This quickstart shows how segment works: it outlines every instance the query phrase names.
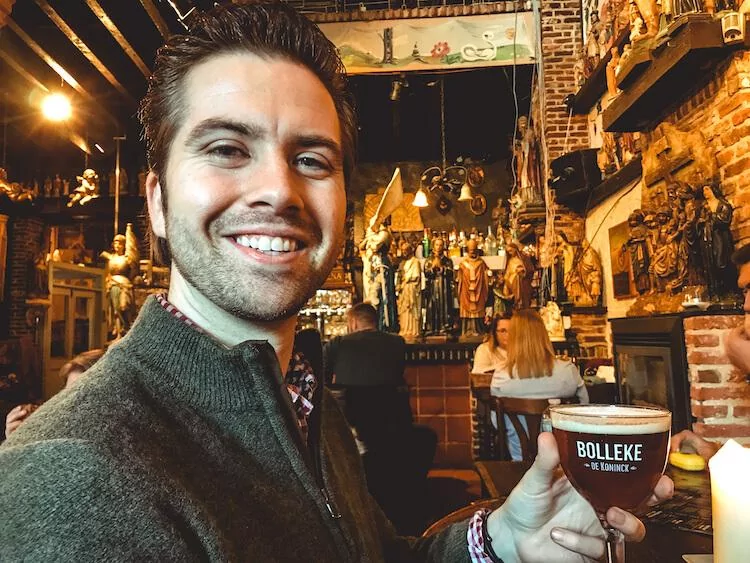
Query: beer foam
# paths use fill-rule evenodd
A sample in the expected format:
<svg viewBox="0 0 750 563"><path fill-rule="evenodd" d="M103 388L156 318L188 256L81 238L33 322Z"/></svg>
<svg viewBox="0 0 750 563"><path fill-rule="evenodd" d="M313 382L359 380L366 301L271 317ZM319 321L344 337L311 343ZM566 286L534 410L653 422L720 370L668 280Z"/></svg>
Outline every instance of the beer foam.
<svg viewBox="0 0 750 563"><path fill-rule="evenodd" d="M653 434L670 431L671 426L671 414L666 416L659 410L643 409L619 405L581 405L574 408L562 408L549 411L553 427L563 431L596 434L621 435Z"/></svg>

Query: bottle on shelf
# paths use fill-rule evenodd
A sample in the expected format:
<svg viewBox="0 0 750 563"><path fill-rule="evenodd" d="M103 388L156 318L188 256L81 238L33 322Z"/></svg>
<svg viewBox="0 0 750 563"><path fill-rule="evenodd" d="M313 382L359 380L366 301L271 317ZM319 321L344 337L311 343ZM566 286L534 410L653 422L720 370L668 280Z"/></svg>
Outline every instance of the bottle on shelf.
<svg viewBox="0 0 750 563"><path fill-rule="evenodd" d="M485 251L485 255L492 256L497 255L498 249L497 241L492 231L492 226L488 226L488 233L485 239L484 243Z"/></svg>
<svg viewBox="0 0 750 563"><path fill-rule="evenodd" d="M431 248L430 232L429 228L425 228L423 237L422 242L422 257L426 259L430 256Z"/></svg>
<svg viewBox="0 0 750 563"><path fill-rule="evenodd" d="M466 249L467 239L464 231L462 230L459 232L458 243L460 254L460 256L464 256L466 253Z"/></svg>
<svg viewBox="0 0 750 563"><path fill-rule="evenodd" d="M459 245L457 236L454 229L450 234L449 237L448 253L449 257L461 257L461 251Z"/></svg>

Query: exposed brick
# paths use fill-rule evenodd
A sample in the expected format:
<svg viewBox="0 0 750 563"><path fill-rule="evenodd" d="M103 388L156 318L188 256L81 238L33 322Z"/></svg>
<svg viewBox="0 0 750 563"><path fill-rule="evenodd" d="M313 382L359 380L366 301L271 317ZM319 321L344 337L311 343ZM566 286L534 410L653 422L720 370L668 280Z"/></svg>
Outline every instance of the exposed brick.
<svg viewBox="0 0 750 563"><path fill-rule="evenodd" d="M722 352L716 351L702 351L692 350L688 352L688 363L692 365L722 365L728 363L728 359Z"/></svg>
<svg viewBox="0 0 750 563"><path fill-rule="evenodd" d="M746 418L750 417L750 406L746 406L733 406L733 416L741 418Z"/></svg>
<svg viewBox="0 0 750 563"><path fill-rule="evenodd" d="M739 315L718 315L716 316L707 316L689 317L684 320L684 327L688 330L726 329L734 328L743 323L743 317Z"/></svg>
<svg viewBox="0 0 750 563"><path fill-rule="evenodd" d="M717 370L711 370L698 370L697 375L697 381L701 383L721 383L721 376Z"/></svg>
<svg viewBox="0 0 750 563"><path fill-rule="evenodd" d="M744 384L727 384L722 386L712 387L699 387L693 386L691 392L691 397L699 401L716 400L745 399L750 399L750 385Z"/></svg>
<svg viewBox="0 0 750 563"><path fill-rule="evenodd" d="M702 405L693 405L692 410L692 414L698 418L710 418L714 417L723 418L727 416L728 412L728 407L724 405L715 406L713 405Z"/></svg>
<svg viewBox="0 0 750 563"><path fill-rule="evenodd" d="M718 335L712 334L694 334L688 333L686 336L686 343L688 346L703 347L714 347L719 345L720 339Z"/></svg>
<svg viewBox="0 0 750 563"><path fill-rule="evenodd" d="M716 424L694 423L694 431L700 435L707 438L716 437L723 438L746 437L750 436L750 425L744 424Z"/></svg>

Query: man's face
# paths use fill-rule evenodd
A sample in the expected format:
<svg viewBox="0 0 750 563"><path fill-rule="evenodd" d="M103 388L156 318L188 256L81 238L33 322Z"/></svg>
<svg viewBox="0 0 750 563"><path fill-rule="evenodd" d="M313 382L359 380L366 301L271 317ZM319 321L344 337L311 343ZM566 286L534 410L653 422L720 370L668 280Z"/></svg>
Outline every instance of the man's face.
<svg viewBox="0 0 750 563"><path fill-rule="evenodd" d="M509 335L510 319L503 319L498 321L495 331L497 339L499 344L502 348L507 350L508 344Z"/></svg>
<svg viewBox="0 0 750 563"><path fill-rule="evenodd" d="M743 264L739 267L738 284L739 289L743 292L744 300L744 304L743 308L746 315L750 315L750 262Z"/></svg>
<svg viewBox="0 0 750 563"><path fill-rule="evenodd" d="M149 210L155 234L167 238L172 256L172 275L181 276L186 283L175 285L197 292L236 317L257 321L272 321L292 317L322 283L334 264L343 236L345 213L345 195L340 126L333 100L315 74L295 63L275 58L263 59L249 53L219 55L193 68L184 81L184 119L171 145L164 178L149 177ZM168 210L162 208L162 189L167 191Z"/></svg>

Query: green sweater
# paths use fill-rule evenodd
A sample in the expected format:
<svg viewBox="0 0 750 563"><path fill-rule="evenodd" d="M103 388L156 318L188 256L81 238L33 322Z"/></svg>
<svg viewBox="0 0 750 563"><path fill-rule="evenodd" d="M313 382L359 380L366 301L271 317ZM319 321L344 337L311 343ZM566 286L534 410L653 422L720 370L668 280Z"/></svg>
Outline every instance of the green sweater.
<svg viewBox="0 0 750 563"><path fill-rule="evenodd" d="M261 561L265 562L468 561L465 521L428 540L399 538L366 490L360 459L343 416L327 391L321 393L311 421L311 448L304 448L273 348L265 341L248 341L229 349L170 315L151 297L128 335L112 348L76 385L49 400L0 447L0 561Z"/></svg>

